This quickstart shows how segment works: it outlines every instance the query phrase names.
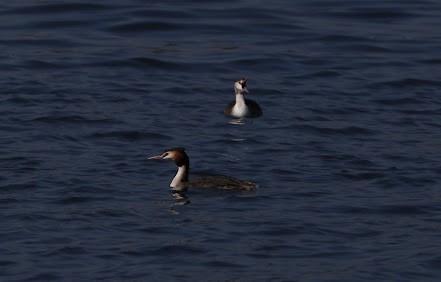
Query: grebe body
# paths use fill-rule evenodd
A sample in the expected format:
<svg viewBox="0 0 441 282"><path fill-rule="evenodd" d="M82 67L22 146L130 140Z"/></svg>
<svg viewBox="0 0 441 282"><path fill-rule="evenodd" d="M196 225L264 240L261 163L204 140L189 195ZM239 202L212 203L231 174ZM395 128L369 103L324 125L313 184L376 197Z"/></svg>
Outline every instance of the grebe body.
<svg viewBox="0 0 441 282"><path fill-rule="evenodd" d="M247 90L246 83L247 79L241 79L236 81L234 85L235 95L235 100L231 101L228 105L224 111L224 114L230 116L237 118L250 117L258 117L262 115L262 111L259 105L253 100L244 98L244 93L249 93L248 88Z"/></svg>
<svg viewBox="0 0 441 282"><path fill-rule="evenodd" d="M170 186L174 192L185 192L189 187L221 189L226 190L253 190L257 188L257 185L251 182L242 180L236 178L220 175L214 175L204 176L191 180L188 179L189 171L189 158L184 148L179 147L177 148L167 149L160 155L147 158L152 159L161 160L170 159L178 166L178 170L170 185Z"/></svg>

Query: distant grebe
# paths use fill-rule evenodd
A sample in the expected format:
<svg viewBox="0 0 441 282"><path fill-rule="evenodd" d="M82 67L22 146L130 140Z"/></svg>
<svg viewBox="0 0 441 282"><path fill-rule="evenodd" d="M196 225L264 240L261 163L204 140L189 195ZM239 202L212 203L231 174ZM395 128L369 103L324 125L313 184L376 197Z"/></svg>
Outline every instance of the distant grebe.
<svg viewBox="0 0 441 282"><path fill-rule="evenodd" d="M262 115L262 111L259 105L254 101L250 99L244 99L243 93L249 93L248 88L247 90L246 84L247 78L241 79L235 82L234 86L235 94L235 100L231 101L228 105L226 109L224 110L224 114L230 116L237 118L250 117L258 117Z"/></svg>
<svg viewBox="0 0 441 282"><path fill-rule="evenodd" d="M165 150L161 155L149 157L148 159L153 159L157 160L170 159L179 167L176 175L171 182L170 186L174 192L185 192L190 187L207 188L211 188L229 190L253 190L258 187L254 183L230 177L218 175L205 176L189 181L188 177L189 173L189 158L184 149L179 147Z"/></svg>

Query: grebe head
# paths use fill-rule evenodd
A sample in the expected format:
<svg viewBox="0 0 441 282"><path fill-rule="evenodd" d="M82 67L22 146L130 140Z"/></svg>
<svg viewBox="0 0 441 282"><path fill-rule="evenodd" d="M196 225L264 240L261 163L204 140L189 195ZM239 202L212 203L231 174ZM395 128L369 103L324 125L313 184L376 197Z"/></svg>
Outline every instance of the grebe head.
<svg viewBox="0 0 441 282"><path fill-rule="evenodd" d="M165 150L161 155L149 157L148 159L161 160L171 159L176 165L180 167L185 164L189 162L189 160L188 156L185 152L185 148L179 147L175 148L173 148Z"/></svg>
<svg viewBox="0 0 441 282"><path fill-rule="evenodd" d="M241 79L235 82L234 87L236 95L237 94L242 94L243 92L248 93L249 93L247 88L246 85L247 78L243 78L245 79Z"/></svg>
<svg viewBox="0 0 441 282"><path fill-rule="evenodd" d="M185 152L184 148L179 147L165 150L161 155L149 157L148 159L153 159L157 160L170 159L179 167L176 175L170 184L172 191L179 192L185 192L189 184L188 182L189 166L189 160L188 156Z"/></svg>

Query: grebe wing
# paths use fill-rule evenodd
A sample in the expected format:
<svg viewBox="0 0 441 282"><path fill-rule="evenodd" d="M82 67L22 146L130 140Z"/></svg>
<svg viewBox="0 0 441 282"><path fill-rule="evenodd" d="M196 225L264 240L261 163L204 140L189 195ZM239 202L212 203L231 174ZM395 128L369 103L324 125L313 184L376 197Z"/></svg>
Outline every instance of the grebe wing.
<svg viewBox="0 0 441 282"><path fill-rule="evenodd" d="M234 101L236 100L234 100L230 102L225 109L224 112L225 115L231 115L232 110L236 102Z"/></svg>
<svg viewBox="0 0 441 282"><path fill-rule="evenodd" d="M258 117L262 115L263 114L261 109L259 105L254 101L250 99L245 99L245 102L248 108L250 118L251 117Z"/></svg>
<svg viewBox="0 0 441 282"><path fill-rule="evenodd" d="M257 184L247 181L241 180L236 178L220 175L212 175L208 176L203 176L189 181L192 187L203 188L210 188L228 190L245 190L249 191L257 188Z"/></svg>

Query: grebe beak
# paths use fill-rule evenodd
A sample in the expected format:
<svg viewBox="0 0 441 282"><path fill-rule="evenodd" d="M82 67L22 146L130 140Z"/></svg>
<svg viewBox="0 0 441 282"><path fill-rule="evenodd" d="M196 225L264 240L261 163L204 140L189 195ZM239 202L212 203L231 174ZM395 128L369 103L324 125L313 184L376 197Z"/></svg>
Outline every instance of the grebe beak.
<svg viewBox="0 0 441 282"><path fill-rule="evenodd" d="M157 160L162 160L163 158L163 156L159 155L157 156L153 156L148 158L150 161L150 159Z"/></svg>
<svg viewBox="0 0 441 282"><path fill-rule="evenodd" d="M245 87L243 87L242 90L247 93L249 93L248 89Z"/></svg>

